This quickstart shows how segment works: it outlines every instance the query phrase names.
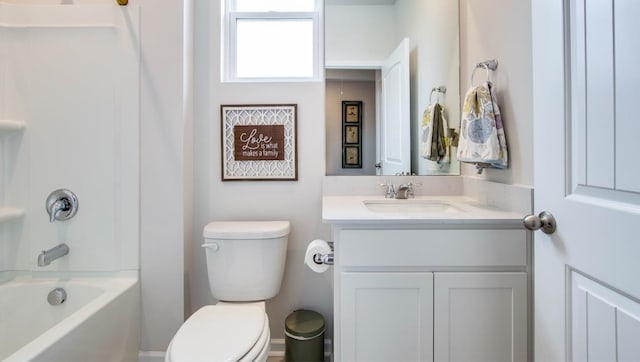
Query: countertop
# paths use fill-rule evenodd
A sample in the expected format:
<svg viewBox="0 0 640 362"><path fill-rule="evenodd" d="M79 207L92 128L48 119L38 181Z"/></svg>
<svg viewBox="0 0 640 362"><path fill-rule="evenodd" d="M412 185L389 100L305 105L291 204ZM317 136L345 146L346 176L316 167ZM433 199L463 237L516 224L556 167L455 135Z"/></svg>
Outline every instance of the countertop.
<svg viewBox="0 0 640 362"><path fill-rule="evenodd" d="M415 224L424 226L461 227L470 226L512 228L522 228L522 220L525 215L518 213L490 207L481 204L475 200L464 196L418 196L414 198L402 200L394 199L387 199L382 196L324 196L322 204L322 217L324 223L335 224L369 224L382 225ZM433 203L437 205L451 205L441 210L437 207L425 212L418 211L406 212L401 211L385 212L375 212L366 207L364 201L375 203L396 203L404 205L426 203Z"/></svg>

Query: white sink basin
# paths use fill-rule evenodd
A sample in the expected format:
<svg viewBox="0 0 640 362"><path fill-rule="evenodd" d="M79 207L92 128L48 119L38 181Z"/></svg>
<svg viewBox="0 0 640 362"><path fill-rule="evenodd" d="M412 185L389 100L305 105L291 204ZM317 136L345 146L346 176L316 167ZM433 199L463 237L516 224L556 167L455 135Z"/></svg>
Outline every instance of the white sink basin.
<svg viewBox="0 0 640 362"><path fill-rule="evenodd" d="M364 200L363 202L367 209L372 212L377 213L406 214L442 213L454 213L464 212L464 210L446 201L438 200L427 200L405 199L389 199L387 200Z"/></svg>

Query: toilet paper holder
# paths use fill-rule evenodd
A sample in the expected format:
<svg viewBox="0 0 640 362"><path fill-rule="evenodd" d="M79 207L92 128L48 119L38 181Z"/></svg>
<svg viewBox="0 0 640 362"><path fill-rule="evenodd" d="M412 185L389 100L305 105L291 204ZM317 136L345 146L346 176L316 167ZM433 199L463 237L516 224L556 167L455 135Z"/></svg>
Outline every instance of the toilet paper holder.
<svg viewBox="0 0 640 362"><path fill-rule="evenodd" d="M325 254L317 253L313 255L313 259L314 263L320 265L324 264L329 265L334 265L334 253ZM327 242L329 245L332 252L334 249L333 242Z"/></svg>

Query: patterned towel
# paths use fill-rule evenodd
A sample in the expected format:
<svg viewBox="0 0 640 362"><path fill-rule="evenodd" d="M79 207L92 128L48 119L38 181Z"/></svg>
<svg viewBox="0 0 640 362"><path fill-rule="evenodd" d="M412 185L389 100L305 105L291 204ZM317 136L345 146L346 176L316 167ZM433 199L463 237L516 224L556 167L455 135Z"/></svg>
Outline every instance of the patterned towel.
<svg viewBox="0 0 640 362"><path fill-rule="evenodd" d="M491 167L503 169L508 167L508 158L507 145L502 121L493 85L489 81L479 86L471 88L466 92L460 129L460 137L457 155L458 159L463 162L489 164Z"/></svg>
<svg viewBox="0 0 640 362"><path fill-rule="evenodd" d="M422 139L421 156L426 159L439 163L450 163L450 143L445 133L448 128L448 122L445 116L443 107L438 103L428 106L423 114L422 127L423 132Z"/></svg>

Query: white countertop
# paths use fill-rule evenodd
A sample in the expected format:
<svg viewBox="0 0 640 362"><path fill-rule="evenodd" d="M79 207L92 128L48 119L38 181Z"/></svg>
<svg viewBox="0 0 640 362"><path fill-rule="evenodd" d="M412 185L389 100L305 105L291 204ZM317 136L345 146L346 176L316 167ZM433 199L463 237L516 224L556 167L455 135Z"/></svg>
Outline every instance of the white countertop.
<svg viewBox="0 0 640 362"><path fill-rule="evenodd" d="M323 196L322 211L323 222L333 224L419 224L425 226L445 226L450 227L478 226L510 228L522 228L522 220L525 215L518 213L485 206L473 199L463 196L419 196L415 198L403 200L387 199L382 196ZM452 206L440 211L437 207L425 212L375 212L366 207L364 201L378 202L417 203L432 202L438 204L446 204Z"/></svg>

